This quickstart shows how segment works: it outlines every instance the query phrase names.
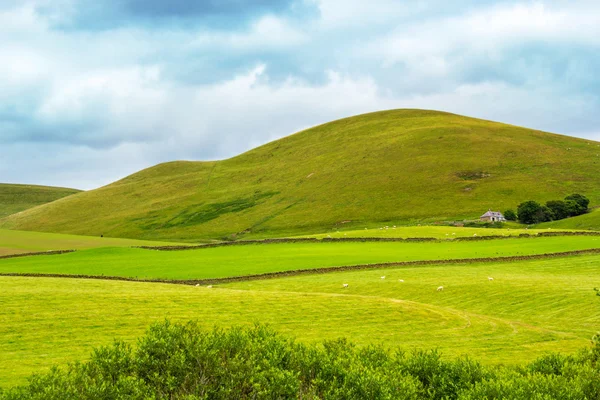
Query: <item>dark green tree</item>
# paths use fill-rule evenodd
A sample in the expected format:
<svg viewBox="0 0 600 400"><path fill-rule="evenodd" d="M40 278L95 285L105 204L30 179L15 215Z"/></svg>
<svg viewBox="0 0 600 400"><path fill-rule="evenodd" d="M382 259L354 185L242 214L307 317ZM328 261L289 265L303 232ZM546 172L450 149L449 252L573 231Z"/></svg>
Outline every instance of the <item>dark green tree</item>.
<svg viewBox="0 0 600 400"><path fill-rule="evenodd" d="M552 212L553 216L555 220L558 220L566 218L570 216L570 211L569 207L565 201L559 200L552 200L547 202L546 201L546 205Z"/></svg>
<svg viewBox="0 0 600 400"><path fill-rule="evenodd" d="M534 224L548 221L552 220L552 211L546 206L541 206L538 202L534 201L527 201L518 205L517 211L517 215L520 222L527 224Z"/></svg>
<svg viewBox="0 0 600 400"><path fill-rule="evenodd" d="M517 219L517 215L514 210L510 209L508 209L503 213L506 220L511 221L516 221Z"/></svg>
<svg viewBox="0 0 600 400"><path fill-rule="evenodd" d="M579 194L573 194L566 197L565 196L565 201L574 201L579 206L576 211L579 213L573 215L580 215L585 213L588 212L589 202L590 202L588 198L583 195Z"/></svg>

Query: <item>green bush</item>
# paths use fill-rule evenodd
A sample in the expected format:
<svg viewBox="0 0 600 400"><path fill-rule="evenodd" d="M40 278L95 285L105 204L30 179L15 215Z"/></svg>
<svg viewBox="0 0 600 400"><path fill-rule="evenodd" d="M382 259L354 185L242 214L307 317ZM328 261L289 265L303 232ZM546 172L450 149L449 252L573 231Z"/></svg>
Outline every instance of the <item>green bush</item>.
<svg viewBox="0 0 600 400"><path fill-rule="evenodd" d="M1 400L33 399L262 399L600 399L600 337L595 337L592 349L573 356L547 355L524 367L485 367L467 357L445 362L437 351L418 351L408 354L375 346L360 348L343 339L312 345L297 343L263 326L202 331L195 323L173 324L168 321L151 326L135 347L120 342L94 350L89 361L73 364L63 369L54 368L47 374L31 376L28 385L0 392Z"/></svg>
<svg viewBox="0 0 600 400"><path fill-rule="evenodd" d="M510 209L509 209L504 212L504 216L506 220L511 221L516 221L517 219L517 215L514 210Z"/></svg>

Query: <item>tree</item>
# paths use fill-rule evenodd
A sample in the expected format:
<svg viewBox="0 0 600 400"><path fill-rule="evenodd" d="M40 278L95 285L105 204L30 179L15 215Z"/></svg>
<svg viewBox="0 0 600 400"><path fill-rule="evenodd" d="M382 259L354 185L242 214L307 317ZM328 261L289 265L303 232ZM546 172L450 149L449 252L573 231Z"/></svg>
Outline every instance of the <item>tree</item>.
<svg viewBox="0 0 600 400"><path fill-rule="evenodd" d="M579 214L574 214L576 215L580 215L585 213L588 212L589 200L588 198L583 195L579 194L573 194L566 197L565 198L566 201L573 201L579 205Z"/></svg>
<svg viewBox="0 0 600 400"><path fill-rule="evenodd" d="M558 220L566 218L570 216L570 211L571 211L567 202L560 200L552 200L547 202L546 201L546 205L552 212L553 216L555 220Z"/></svg>
<svg viewBox="0 0 600 400"><path fill-rule="evenodd" d="M506 220L511 221L516 221L517 219L517 214L511 209L509 209L504 212L504 216Z"/></svg>
<svg viewBox="0 0 600 400"><path fill-rule="evenodd" d="M527 224L534 224L538 223L552 220L552 211L546 206L541 206L538 202L534 201L527 201L518 205L517 212L518 218L520 222Z"/></svg>

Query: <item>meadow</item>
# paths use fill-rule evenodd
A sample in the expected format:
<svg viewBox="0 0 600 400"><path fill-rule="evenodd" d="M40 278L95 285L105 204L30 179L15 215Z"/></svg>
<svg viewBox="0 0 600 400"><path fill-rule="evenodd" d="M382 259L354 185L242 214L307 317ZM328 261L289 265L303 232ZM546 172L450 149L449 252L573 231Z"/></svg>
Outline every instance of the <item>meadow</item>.
<svg viewBox="0 0 600 400"><path fill-rule="evenodd" d="M86 358L92 347L110 343L116 338L131 342L143 333L148 324L168 318L174 321L197 320L201 327L248 325L258 322L268 324L278 331L306 342L345 337L360 345L377 344L405 349L439 349L446 358L465 354L486 364L519 364L549 352L572 353L589 345L591 336L600 328L600 301L592 288L600 285L600 255L585 255L542 260L422 266L355 271L216 285L211 288L155 283L50 278L0 277L0 382L2 388L24 383L25 377L33 372L46 371L50 366ZM439 285L445 286L442 292L435 291Z"/></svg>
<svg viewBox="0 0 600 400"><path fill-rule="evenodd" d="M0 229L0 256L13 254L37 252L57 250L73 250L106 247L156 246L167 245L172 245L175 243L169 242L156 242L141 240L113 238L95 237L37 232L8 230Z"/></svg>
<svg viewBox="0 0 600 400"><path fill-rule="evenodd" d="M0 260L0 273L27 273L117 276L144 279L198 279L219 278L285 271L362 264L386 263L407 261L520 256L600 248L600 237L590 236L560 236L554 237L511 238L475 241L399 242L341 242L285 243L241 245L176 251L162 251L133 248L101 248L78 251L73 253L40 257L26 257Z"/></svg>
<svg viewBox="0 0 600 400"><path fill-rule="evenodd" d="M352 238L372 237L381 238L425 238L448 239L464 237L483 236L504 236L537 235L538 233L555 232L568 232L577 231L576 228L568 229L548 229L548 227L536 229L531 229L519 224L511 223L512 228L484 228L466 227L425 225L421 226L396 226L386 223L374 228L373 227L360 229L346 229L342 227L334 229L326 233L307 235L302 235L299 237L307 237L324 238L328 237L337 238L345 237Z"/></svg>

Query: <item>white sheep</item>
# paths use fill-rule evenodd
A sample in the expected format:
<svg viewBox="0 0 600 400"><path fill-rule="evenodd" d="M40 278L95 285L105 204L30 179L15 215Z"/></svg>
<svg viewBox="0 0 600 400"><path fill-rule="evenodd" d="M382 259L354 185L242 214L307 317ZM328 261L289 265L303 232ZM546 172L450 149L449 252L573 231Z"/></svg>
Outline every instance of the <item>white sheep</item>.
<svg viewBox="0 0 600 400"><path fill-rule="evenodd" d="M345 283L341 286L343 286L343 288L348 288L349 284Z"/></svg>
<svg viewBox="0 0 600 400"><path fill-rule="evenodd" d="M490 281L493 281L495 279L492 277L488 277L489 282Z"/></svg>
<svg viewBox="0 0 600 400"><path fill-rule="evenodd" d="M402 279L397 280L402 283L404 283L404 280Z"/></svg>
<svg viewBox="0 0 600 400"><path fill-rule="evenodd" d="M212 285L208 285L208 286L205 287L209 289L213 287Z"/></svg>
<svg viewBox="0 0 600 400"><path fill-rule="evenodd" d="M201 285L199 284L194 285L197 287L198 287Z"/></svg>
<svg viewBox="0 0 600 400"><path fill-rule="evenodd" d="M386 277L387 276L381 276L381 278L383 281Z"/></svg>
<svg viewBox="0 0 600 400"><path fill-rule="evenodd" d="M478 235L476 233L472 235L474 236L474 237Z"/></svg>
<svg viewBox="0 0 600 400"><path fill-rule="evenodd" d="M444 287L443 286L439 286L437 289L438 293L439 291L443 291L444 289Z"/></svg>

